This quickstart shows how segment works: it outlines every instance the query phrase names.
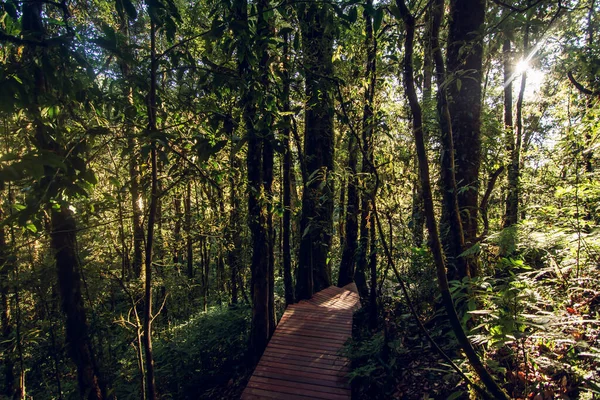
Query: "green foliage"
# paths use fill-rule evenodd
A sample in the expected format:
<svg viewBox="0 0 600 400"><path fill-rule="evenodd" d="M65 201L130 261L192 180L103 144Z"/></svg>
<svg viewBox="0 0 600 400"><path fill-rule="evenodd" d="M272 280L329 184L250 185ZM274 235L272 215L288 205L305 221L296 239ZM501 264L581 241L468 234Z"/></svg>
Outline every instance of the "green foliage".
<svg viewBox="0 0 600 400"><path fill-rule="evenodd" d="M235 380L246 371L245 354L247 348L250 323L250 309L246 305L236 308L212 308L208 313L196 315L183 324L172 327L155 343L155 354L157 366L157 383L172 399L212 399L231 384L229 380Z"/></svg>

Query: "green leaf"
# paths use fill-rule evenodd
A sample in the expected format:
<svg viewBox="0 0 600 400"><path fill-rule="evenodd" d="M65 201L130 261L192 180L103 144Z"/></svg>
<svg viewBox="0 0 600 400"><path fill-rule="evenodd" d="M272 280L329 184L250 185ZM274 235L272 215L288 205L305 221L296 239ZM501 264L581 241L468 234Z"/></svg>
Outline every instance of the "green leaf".
<svg viewBox="0 0 600 400"><path fill-rule="evenodd" d="M32 223L28 223L25 227L27 230L33 233L37 233L38 230L37 229L36 225Z"/></svg>
<svg viewBox="0 0 600 400"><path fill-rule="evenodd" d="M380 29L382 22L384 13L383 8L382 9L381 7L376 10L373 21L373 28L375 33Z"/></svg>

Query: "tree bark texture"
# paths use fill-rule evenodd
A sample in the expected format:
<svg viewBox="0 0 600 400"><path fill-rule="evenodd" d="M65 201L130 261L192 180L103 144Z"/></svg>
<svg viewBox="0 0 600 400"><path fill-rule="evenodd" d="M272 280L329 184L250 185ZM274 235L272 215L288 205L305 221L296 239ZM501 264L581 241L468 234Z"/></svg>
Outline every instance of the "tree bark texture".
<svg viewBox="0 0 600 400"><path fill-rule="evenodd" d="M524 95L527 78L527 71L523 71L522 73L519 93L516 106L516 129L513 135L510 136L510 163L508 167L508 190L506 202L506 209L504 221L504 227L507 228L517 224L519 213L520 189L520 166L521 152L523 133L523 116L522 118ZM523 48L523 54L527 54L528 50L529 34L529 22L527 22L525 28ZM512 128L507 133L512 133Z"/></svg>
<svg viewBox="0 0 600 400"><path fill-rule="evenodd" d="M334 103L332 93L332 84L333 66L332 62L334 34L333 13L329 4L312 2L303 4L299 14L306 81L304 156L306 171L302 201L301 232L301 242L296 287L296 300L311 298L313 293L330 286L331 280L328 263L333 227L333 208L334 196L333 177L334 165L333 161L334 149Z"/></svg>
<svg viewBox="0 0 600 400"><path fill-rule="evenodd" d="M66 342L69 354L77 368L78 385L81 397L90 400L101 400L103 396L99 381L99 373L95 362L81 289L81 267L77 252L76 233L76 224L72 211L63 203L50 204L49 199L44 199L50 216L50 231L51 247L54 253L62 308L66 318ZM35 70L36 94L29 111L35 120L35 145L40 150L63 155L68 154L47 130L40 114L40 100L47 91L47 77L42 69ZM42 20L43 1L35 0L22 4L22 28L24 33L38 39L43 39L46 33ZM61 171L53 167L44 166L45 175L43 182L52 182ZM47 49L28 49L29 54L33 59L48 56Z"/></svg>
<svg viewBox="0 0 600 400"><path fill-rule="evenodd" d="M350 131L348 139L348 184L346 200L346 218L342 257L340 264L338 280L338 286L342 287L354 281L355 262L355 258L358 245L357 241L358 233L359 200L357 171L358 155L359 151L357 138Z"/></svg>
<svg viewBox="0 0 600 400"><path fill-rule="evenodd" d="M269 75L267 69L269 64L268 39L270 32L269 24L264 15L266 5L264 0L259 1L256 42L251 44L248 22L247 0L238 0L235 4L235 16L240 25L238 37L238 72L244 83L241 88L241 105L248 138L247 162L248 225L250 230L252 247L251 274L252 318L250 340L251 354L254 361L258 361L264 350L270 335L269 300L269 265L270 261L269 252L268 212L265 202L265 191L263 175L264 139L269 134L268 125L265 117L266 111L262 96L256 84L259 74ZM253 71L248 50L255 50L260 63L258 71Z"/></svg>
<svg viewBox="0 0 600 400"><path fill-rule="evenodd" d="M366 184L362 195L361 206L360 236L356 260L355 281L362 301L366 303L369 296L366 275L366 271L369 265L368 259L370 230L374 229L371 212L371 197L375 195L376 189L374 185L374 157L373 152L374 112L373 107L376 72L376 43L373 31L373 17L365 11L365 45L367 53L365 78L368 83L364 95L362 137L362 170ZM372 1L368 0L368 4L372 5Z"/></svg>
<svg viewBox="0 0 600 400"><path fill-rule="evenodd" d="M3 361L4 379L4 392L8 399L16 398L18 391L18 386L15 378L14 369L14 363L13 328L11 314L10 295L9 274L10 270L14 267L9 259L10 252L6 238L5 230L4 226L0 226L0 326L2 342L0 344L0 353ZM2 209L2 205L0 203L0 221L6 218Z"/></svg>
<svg viewBox="0 0 600 400"><path fill-rule="evenodd" d="M284 288L286 305L294 303L294 294L292 276L292 247L291 243L292 205L292 183L291 178L292 162L292 158L290 142L291 128L291 118L287 114L284 118L284 128L282 133L284 150L282 171L283 177L283 204L282 249ZM283 74L282 107L284 112L290 112L290 70L289 47L289 33L284 34L283 57Z"/></svg>
<svg viewBox="0 0 600 400"><path fill-rule="evenodd" d="M66 206L61 206L60 209L53 208L51 212L51 245L55 255L62 309L66 317L66 338L69 354L77 367L78 384L81 397L90 400L97 400L103 398L98 378L99 374L94 358L81 288L81 266L77 255L76 232L76 224L72 213Z"/></svg>
<svg viewBox="0 0 600 400"><path fill-rule="evenodd" d="M448 97L444 83L447 79L442 52L439 42L439 32L443 16L444 0L436 0L432 6L432 22L431 37L438 89L437 98L437 110L440 126L442 147L440 157L440 163L441 169L440 174L442 194L441 236L446 257L449 279L461 279L466 276L471 276L468 268L466 259L460 256L465 246L464 239L463 222L459 209L455 171L455 152L452 122L448 104Z"/></svg>
<svg viewBox="0 0 600 400"><path fill-rule="evenodd" d="M483 28L485 17L485 0L450 0L450 17L448 39L447 62L448 73L452 81L448 86L448 95L449 109L452 120L452 130L455 154L455 170L458 204L460 209L464 235L465 246L473 245L477 237L479 203L478 198L479 184L479 174L481 159L481 99L482 93L481 80L483 49ZM468 275L477 276L477 260L472 257L467 260Z"/></svg>
<svg viewBox="0 0 600 400"><path fill-rule="evenodd" d="M473 368L492 395L499 399L508 399L506 393L501 389L485 367L467 337L456 312L450 291L446 271L446 266L438 230L435 218L428 163L423 136L422 112L415 89L413 60L414 48L415 20L403 0L397 0L396 3L402 15L405 25L406 32L405 39L405 50L403 63L404 71L404 83L406 93L413 118L413 130L419 163L419 173L423 189L424 206L430 247L436 267L436 272L443 303L451 325L459 343Z"/></svg>

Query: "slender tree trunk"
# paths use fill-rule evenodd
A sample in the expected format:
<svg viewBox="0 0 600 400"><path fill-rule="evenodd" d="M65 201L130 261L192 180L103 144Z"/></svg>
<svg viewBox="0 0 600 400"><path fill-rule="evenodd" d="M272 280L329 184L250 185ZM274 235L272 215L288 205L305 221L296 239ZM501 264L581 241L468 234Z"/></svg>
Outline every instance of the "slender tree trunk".
<svg viewBox="0 0 600 400"><path fill-rule="evenodd" d="M375 224L373 223L370 230L370 245L369 268L370 272L369 305L369 324L372 329L376 329L378 321L377 288L377 239Z"/></svg>
<svg viewBox="0 0 600 400"><path fill-rule="evenodd" d="M434 72L434 58L433 56L434 50L432 46L433 39L432 33L433 19L435 14L433 10L434 4L429 4L425 14L425 28L422 39L423 45L423 100L425 108L429 108L432 100L432 83ZM413 244L416 247L422 247L424 238L423 230L425 221L423 210L423 195L420 180L417 172L413 184L411 218L411 229ZM426 129L424 132L426 139L431 135ZM415 171L417 169L418 161L415 154Z"/></svg>
<svg viewBox="0 0 600 400"><path fill-rule="evenodd" d="M368 266L368 262L367 258L369 243L370 229L375 229L371 222L371 196L375 195L376 190L373 186L373 165L374 161L373 154L374 115L373 106L376 72L376 41L373 32L373 20L371 15L365 11L364 15L365 19L365 45L367 53L366 68L365 78L368 83L364 96L362 139L362 154L363 158L362 169L367 185L362 195L361 204L360 240L356 258L356 262L355 281L361 298L365 303L369 296L369 292L366 280L366 270ZM372 7L373 2L369 0L366 3Z"/></svg>
<svg viewBox="0 0 600 400"><path fill-rule="evenodd" d="M396 3L402 15L405 25L406 32L405 37L405 51L403 63L404 69L404 81L405 89L413 117L413 130L419 163L419 173L422 185L427 228L429 235L429 242L436 268L438 283L441 291L442 299L452 327L457 339L473 368L492 395L499 399L508 399L506 393L501 389L482 363L466 335L455 310L446 275L446 265L434 213L434 208L429 173L429 167L424 143L423 132L422 113L414 85L413 51L415 28L415 20L402 0L397 0Z"/></svg>
<svg viewBox="0 0 600 400"><path fill-rule="evenodd" d="M239 201L237 196L236 175L239 165L235 153L235 146L233 142L234 128L234 122L231 116L228 116L225 122L225 131L231 139L230 160L230 195L229 202L230 208L228 233L229 241L233 246L230 246L228 252L228 262L230 270L231 290L231 304L238 304L238 286L239 256L241 249L241 238L239 225L241 221L239 214Z"/></svg>
<svg viewBox="0 0 600 400"><path fill-rule="evenodd" d="M485 238L488 234L490 226L489 225L488 212L489 200L498 178L504 170L505 168L504 166L500 166L493 172L488 181L487 187L483 197L482 198L480 206L482 220L484 225L484 229L481 236Z"/></svg>
<svg viewBox="0 0 600 400"><path fill-rule="evenodd" d="M291 119L289 115L284 115L284 128L282 134L284 150L282 171L283 201L282 252L284 285L286 306L294 303L294 296L292 276L292 248L291 243L292 205L291 198L292 186L291 177L292 161L290 141L291 129ZM289 33L284 33L283 56L283 76L282 107L284 112L290 112L290 67L289 44Z"/></svg>
<svg viewBox="0 0 600 400"><path fill-rule="evenodd" d="M342 287L354 281L355 267L355 257L358 245L357 240L358 230L359 197L358 190L357 167L358 155L359 151L357 138L351 133L349 133L348 142L348 184L346 210L345 237L343 245L342 257L339 270L338 282L338 286Z"/></svg>
<svg viewBox="0 0 600 400"><path fill-rule="evenodd" d="M182 204L182 200L179 194L175 194L173 201L174 212L174 216L175 222L173 232L173 239L172 258L174 264L178 264L182 261L180 244L182 241L182 237L181 233L182 227L182 212L181 208Z"/></svg>
<svg viewBox="0 0 600 400"><path fill-rule="evenodd" d="M95 400L103 398L99 383L98 372L95 364L81 289L81 273L79 260L76 251L76 225L71 211L63 206L58 209L51 209L51 245L54 250L63 310L66 316L66 339L70 355L77 367L79 388L81 397L90 400Z"/></svg>
<svg viewBox="0 0 600 400"><path fill-rule="evenodd" d="M0 322L0 326L2 337L2 341L0 344L0 350L4 365L4 393L9 400L17 397L18 387L15 377L14 370L15 359L13 349L14 348L12 334L13 330L11 314L11 309L9 297L10 296L9 271L13 269L14 265L9 260L10 252L6 238L5 230L5 226L0 226ZM0 221L6 218L0 204Z"/></svg>
<svg viewBox="0 0 600 400"><path fill-rule="evenodd" d="M203 309L205 313L208 311L209 293L209 284L210 262L210 257L211 245L207 237L203 237L201 242L202 262L202 281L203 305Z"/></svg>
<svg viewBox="0 0 600 400"><path fill-rule="evenodd" d="M275 257L274 251L275 247L273 219L273 178L274 156L273 144L274 138L272 125L267 127L268 133L263 140L263 177L264 193L267 204L266 205L268 256L268 307L269 329L269 339L275 331L276 326L274 300L274 279ZM262 87L265 88L269 85L268 75L264 73L263 83ZM265 66L260 66L264 71Z"/></svg>
<svg viewBox="0 0 600 400"><path fill-rule="evenodd" d="M422 247L424 238L423 231L424 224L423 203L422 197L423 195L420 181L417 176L413 183L411 215L411 229L413 244L416 247ZM418 162L415 156L415 169Z"/></svg>
<svg viewBox="0 0 600 400"><path fill-rule="evenodd" d="M450 18L448 38L447 65L449 75L456 78L448 85L449 101L449 109L452 121L452 131L455 155L455 180L457 184L457 195L464 236L464 242L467 249L477 241L478 216L479 204L478 200L479 182L479 174L481 159L481 101L482 95L481 80L483 49L483 28L485 17L485 0L450 0ZM476 276L478 272L478 263L475 256L471 256L466 259L467 265L467 276ZM460 271L458 278L462 278Z"/></svg>
<svg viewBox="0 0 600 400"><path fill-rule="evenodd" d="M138 164L138 156L136 141L132 135L128 135L127 141L130 155L129 162L129 169L130 187L132 214L133 238L133 251L132 268L135 277L139 279L142 275L143 267L144 233L142 218L142 201L140 185L140 176Z"/></svg>
<svg viewBox="0 0 600 400"><path fill-rule="evenodd" d="M100 387L98 370L94 358L81 289L81 267L77 252L76 235L76 225L73 214L65 204L58 203L58 207L47 204L50 215L50 231L51 245L56 263L62 307L66 317L66 341L69 353L77 368L78 384L81 397L90 400L98 400L104 398ZM39 69L35 75L36 87L36 96L31 106L30 111L35 120L35 144L38 149L60 155L66 153L49 133L43 123L40 113L40 102L47 90L47 77L44 70ZM22 4L22 24L23 32L35 38L42 40L45 35L45 31L42 20L43 1L35 0ZM45 180L55 180L59 171L52 167L45 166ZM47 49L28 49L33 59L42 56ZM24 381L21 385L24 397Z"/></svg>
<svg viewBox="0 0 600 400"><path fill-rule="evenodd" d="M254 361L258 361L264 350L270 335L269 302L269 254L267 216L267 211L264 205L263 164L263 139L260 134L266 134L264 127L265 120L261 121L267 111L258 107L257 94L253 87L241 87L241 105L248 138L247 162L248 196L248 225L251 233L252 249L251 271L252 319L250 339L251 354ZM249 49L256 48L261 69L257 74L270 74L267 69L269 61L268 47L267 43L270 35L269 23L265 18L264 12L268 6L265 0L260 0L257 9L258 13L257 30L258 43L255 47L250 43L249 36L247 0L237 0L235 6L235 17L242 26L238 35L238 71L242 81L251 82L255 77L247 53Z"/></svg>
<svg viewBox="0 0 600 400"><path fill-rule="evenodd" d="M332 83L328 78L333 75L333 15L331 6L325 3L307 2L299 16L302 40L306 96L305 115L304 158L306 170L302 200L301 233L300 251L296 287L296 298L299 300L311 298L314 293L330 286L331 279L328 261L333 229L333 213L334 191L333 179L334 133Z"/></svg>
<svg viewBox="0 0 600 400"><path fill-rule="evenodd" d="M432 21L431 38L438 90L437 97L437 112L440 124L442 147L440 159L441 171L440 175L442 192L442 210L441 225L443 229L442 239L449 269L448 273L449 279L461 279L466 276L471 276L465 258L460 256L465 246L463 228L463 223L459 209L455 171L455 154L452 123L448 105L446 89L444 85L446 81L446 73L441 49L439 41L439 32L443 16L444 0L436 0L432 6Z"/></svg>
<svg viewBox="0 0 600 400"><path fill-rule="evenodd" d="M140 279L142 271L144 235L142 220L140 189L140 176L138 162L137 145L135 137L135 126L131 120L127 118L124 125L125 133L127 140L127 145L126 152L129 158L128 161L129 183L131 199L133 238L133 259L130 261L128 255L129 266L132 270L134 278ZM124 92L128 107L132 109L135 108L133 94L133 89L131 85L126 85ZM119 64L124 81L130 82L132 78L130 71L130 67L126 62L121 60ZM121 17L121 32L126 38L129 44L129 28L127 18L123 15Z"/></svg>
<svg viewBox="0 0 600 400"><path fill-rule="evenodd" d="M145 304L144 315L144 343L145 359L146 381L146 397L150 400L155 400L157 396L155 380L152 341L152 283L153 273L152 262L153 258L154 234L155 222L157 217L158 197L158 176L157 153L156 142L151 142L151 179L150 208L148 217L145 262L146 269L145 274L145 295L144 300ZM150 83L148 114L149 121L148 126L148 134L155 132L157 128L156 123L156 74L157 70L156 47L156 28L154 22L151 22L151 60Z"/></svg>
<svg viewBox="0 0 600 400"><path fill-rule="evenodd" d="M590 61L593 60L594 42L594 34L596 30L593 19L596 14L595 9L596 0L590 0L589 8L587 18L587 37L586 39L587 55ZM587 151L583 152L584 159L583 160L586 173L590 174L594 172L593 158L595 152L590 148L593 144L592 129L587 129L585 135L585 145ZM586 214L586 219L590 220L592 216L594 205L592 204L586 204L587 211ZM592 97L589 95L586 104L586 109L589 110L593 105ZM593 87L594 83L594 76L590 75L588 83L588 87Z"/></svg>
<svg viewBox="0 0 600 400"><path fill-rule="evenodd" d="M521 84L516 106L516 130L514 134L510 139L511 145L510 158L510 162L508 170L508 192L506 202L506 211L504 221L504 227L507 228L517 224L519 215L520 185L520 157L522 144L523 128L522 114L525 88L526 88L527 72L523 70L521 78ZM529 22L527 22L525 27L523 55L526 55L528 51L529 33ZM512 122L512 116L509 121ZM513 132L511 128L509 132Z"/></svg>
<svg viewBox="0 0 600 400"><path fill-rule="evenodd" d="M186 240L186 269L188 278L191 279L194 277L193 240L192 229L192 213L191 209L192 191L192 186L191 181L188 181L186 185L186 190L184 204L184 228Z"/></svg>

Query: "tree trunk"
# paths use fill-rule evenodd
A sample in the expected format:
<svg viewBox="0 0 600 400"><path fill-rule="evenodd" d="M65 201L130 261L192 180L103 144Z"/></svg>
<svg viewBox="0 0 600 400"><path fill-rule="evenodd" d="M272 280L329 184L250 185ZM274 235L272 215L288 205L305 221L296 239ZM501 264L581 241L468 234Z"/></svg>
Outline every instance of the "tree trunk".
<svg viewBox="0 0 600 400"><path fill-rule="evenodd" d="M483 49L483 27L485 20L485 0L450 0L450 18L448 38L447 65L449 75L456 78L448 85L449 101L449 109L452 121L452 130L455 154L455 180L457 184L457 196L463 228L465 247L469 247L475 243L477 236L479 204L478 200L479 182L479 174L481 159L481 99L482 95L481 80ZM474 277L478 272L477 259L472 256L467 258L467 275ZM458 278L462 278L460 271Z"/></svg>
<svg viewBox="0 0 600 400"><path fill-rule="evenodd" d="M296 298L299 300L311 298L313 293L329 287L331 282L328 260L333 228L333 209L334 195L333 178L334 165L333 161L334 151L334 103L332 93L332 82L328 78L333 75L333 14L331 8L327 3L305 3L299 16L302 40L306 97L305 114L304 158L306 170L302 200L301 233L300 253L296 286Z"/></svg>
<svg viewBox="0 0 600 400"><path fill-rule="evenodd" d="M504 170L505 168L504 166L500 166L492 173L488 181L487 187L483 197L482 198L480 206L482 220L484 225L484 229L481 236L485 238L488 234L489 230L488 207L490 198L495 185L498 178Z"/></svg>
<svg viewBox="0 0 600 400"><path fill-rule="evenodd" d="M182 261L180 244L182 240L181 232L182 228L182 213L181 206L182 200L179 193L176 193L173 199L174 215L175 222L174 223L173 235L172 258L174 264L177 265Z"/></svg>
<svg viewBox="0 0 600 400"><path fill-rule="evenodd" d="M202 282L203 304L203 309L205 313L208 312L209 294L209 284L210 262L211 244L208 238L204 237L201 242L202 262Z"/></svg>
<svg viewBox="0 0 600 400"><path fill-rule="evenodd" d="M508 170L508 190L506 202L506 211L504 221L504 228L508 228L518 223L520 192L520 160L523 132L523 126L522 115L525 87L526 89L527 71L522 72L520 89L516 106L516 129L514 136L510 135L510 162ZM523 54L526 55L528 51L529 33L529 22L525 26ZM512 129L510 129L508 134L512 133ZM512 104L512 96L510 99ZM509 121L512 122L512 117Z"/></svg>
<svg viewBox="0 0 600 400"><path fill-rule="evenodd" d="M237 196L236 176L236 172L239 166L235 153L235 144L233 143L234 127L234 122L230 114L225 121L225 131L231 139L230 160L230 195L229 202L230 208L228 234L229 241L233 246L228 247L228 262L230 270L231 290L231 304L238 304L238 283L239 257L242 245L239 224L240 224L239 207L239 200Z"/></svg>
<svg viewBox="0 0 600 400"><path fill-rule="evenodd" d="M152 283L153 271L152 267L155 223L157 217L158 197L158 177L157 154L156 142L151 142L151 179L150 208L148 217L145 262L146 269L145 274L144 342L146 382L146 396L148 400L155 400L157 397L154 372L154 366L152 342ZM157 69L156 48L156 28L154 22L151 22L151 59L150 82L149 100L148 109L148 135L156 131L156 73Z"/></svg>
<svg viewBox="0 0 600 400"><path fill-rule="evenodd" d="M291 119L289 115L284 115L284 127L282 135L284 149L282 170L283 178L283 209L282 246L283 270L285 297L286 305L294 304L294 296L292 276L292 248L291 244L292 204L291 198L292 190L291 172L292 166L292 161L290 141L291 129ZM283 76L282 107L284 112L290 112L290 80L289 33L284 33L283 56Z"/></svg>
<svg viewBox="0 0 600 400"><path fill-rule="evenodd" d="M370 231L370 245L369 268L370 272L369 305L369 324L372 329L376 329L378 321L377 288L377 243L376 238L377 238L375 225L373 222Z"/></svg>
<svg viewBox="0 0 600 400"><path fill-rule="evenodd" d="M348 184L346 210L345 239L343 243L343 249L338 278L338 286L342 287L354 281L355 261L355 257L358 245L357 241L358 229L359 198L358 191L357 167L358 153L359 151L357 138L350 132L348 139Z"/></svg>
<svg viewBox="0 0 600 400"><path fill-rule="evenodd" d="M55 257L62 308L66 318L66 342L69 353L77 368L78 384L81 397L90 400L98 400L104 398L100 387L98 370L95 363L91 341L89 335L85 309L81 289L81 267L77 252L76 233L76 224L71 210L64 203L48 204L47 207L50 214L50 232L51 246ZM36 95L30 109L35 119L35 145L39 150L51 152L57 154L66 154L44 125L40 113L40 101L46 92L47 86L47 78L44 74L45 70L39 70L35 77L36 85ZM43 1L35 0L22 4L22 27L24 33L40 40L44 38L45 32L42 17ZM45 178L49 181L55 180L59 171L52 167L44 166ZM41 56L40 52L46 52L46 49L28 49L33 59ZM21 388L24 393L24 385L22 381Z"/></svg>
<svg viewBox="0 0 600 400"><path fill-rule="evenodd" d="M12 334L13 330L11 314L11 309L9 297L10 293L9 275L9 271L14 268L13 263L9 261L10 252L6 238L5 230L5 226L0 226L0 322L0 326L2 338L0 345L0 352L2 356L4 364L4 393L8 399L17 398L18 388L14 372L15 356L13 350L13 341ZM6 218L0 204L0 222Z"/></svg>
<svg viewBox="0 0 600 400"><path fill-rule="evenodd" d="M194 270L193 247L192 224L191 200L192 198L192 186L191 181L187 181L186 190L184 204L184 228L186 240L186 269L188 278L191 279L194 277Z"/></svg>
<svg viewBox="0 0 600 400"><path fill-rule="evenodd" d="M251 272L252 318L250 338L250 345L253 361L257 362L265 349L270 335L269 318L269 254L267 216L267 211L264 204L263 165L263 134L267 133L264 128L264 114L265 110L260 108L263 104L259 104L256 89L252 85L241 88L241 105L248 138L247 162L248 224L251 235L252 249ZM248 49L252 49L249 34L247 0L237 0L235 6L235 17L242 26L238 35L238 72L243 82L250 82L255 79L248 55ZM270 29L263 12L267 7L266 1L262 0L258 4L257 39L260 43L256 44L257 56L261 61L262 70L258 71L256 75L269 73L267 69L269 58L267 43Z"/></svg>
<svg viewBox="0 0 600 400"><path fill-rule="evenodd" d="M275 260L274 251L275 247L273 219L273 188L272 190L273 178L274 154L273 145L274 137L271 124L265 128L268 130L267 136L263 136L263 176L264 194L266 202L266 208L268 256L268 270L267 274L268 282L268 307L269 329L269 339L275 331L276 323L275 318L274 295L274 276ZM269 85L268 75L264 74L262 87L265 88Z"/></svg>
<svg viewBox="0 0 600 400"><path fill-rule="evenodd" d="M373 33L373 20L371 15L366 10L364 14L365 20L365 28L366 32L365 43L367 54L365 77L368 83L364 95L363 119L362 134L362 153L363 159L362 166L362 170L366 184L361 201L361 214L359 246L356 258L356 262L355 281L362 301L366 302L369 297L369 292L366 280L366 270L368 266L368 262L367 258L369 243L370 229L374 229L371 219L371 197L375 195L376 189L373 183L374 166L373 149L374 116L373 105L376 77L376 40ZM369 0L366 3L372 7L373 2Z"/></svg>
<svg viewBox="0 0 600 400"><path fill-rule="evenodd" d="M405 50L403 63L404 67L404 85L413 118L413 130L419 163L419 173L423 190L424 207L430 247L436 267L437 277L444 305L453 330L472 367L493 396L499 399L508 399L508 397L489 373L476 353L464 331L455 309L449 287L446 272L446 266L435 218L432 194L429 173L429 167L424 142L423 134L422 111L418 99L414 83L413 53L415 26L415 19L410 13L403 0L397 0L396 3L402 15L405 25L406 32L405 37Z"/></svg>
<svg viewBox="0 0 600 400"><path fill-rule="evenodd" d="M442 193L442 210L441 225L443 229L442 236L448 270L449 279L461 279L466 276L471 276L465 258L460 256L465 247L464 240L463 224L459 208L457 194L457 186L455 172L455 154L452 123L448 103L446 89L444 85L446 81L446 74L442 52L439 42L439 31L443 16L444 0L437 0L432 6L432 22L431 37L438 89L437 98L437 112L440 124L442 146L440 158L441 169L440 174Z"/></svg>
<svg viewBox="0 0 600 400"><path fill-rule="evenodd" d="M138 162L139 161L136 142L133 136L129 135L127 139L129 152L130 153L129 164L130 189L131 197L133 235L133 254L132 265L134 276L139 279L142 275L143 267L144 232L142 220L142 206L143 206L140 187L140 176Z"/></svg>
<svg viewBox="0 0 600 400"><path fill-rule="evenodd" d="M92 346L88 331L87 321L81 289L81 273L79 260L76 251L77 247L76 240L76 225L71 211L63 205L58 209L51 209L51 246L55 253L55 257L58 274L58 280L62 303L62 309L66 316L66 337L69 353L77 367L78 382L81 397L90 400L95 400L103 398L99 383L98 373L93 354Z"/></svg>

